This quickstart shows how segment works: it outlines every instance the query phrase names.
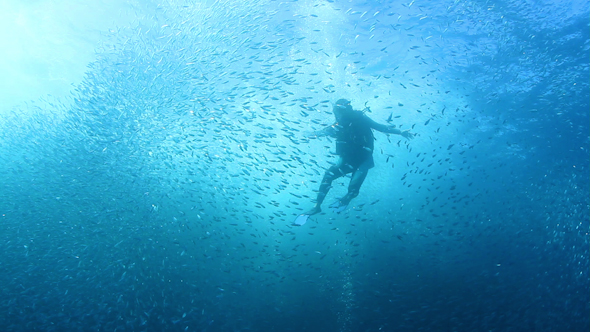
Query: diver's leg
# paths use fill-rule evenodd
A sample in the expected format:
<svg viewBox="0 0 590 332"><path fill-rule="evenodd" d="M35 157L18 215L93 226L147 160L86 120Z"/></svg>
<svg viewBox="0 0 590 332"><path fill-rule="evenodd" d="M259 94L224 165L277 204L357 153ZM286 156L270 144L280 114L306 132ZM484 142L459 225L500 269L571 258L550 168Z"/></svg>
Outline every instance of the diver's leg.
<svg viewBox="0 0 590 332"><path fill-rule="evenodd" d="M319 207L323 202L325 198L331 187L332 181L342 176L340 169L336 166L332 166L331 168L327 170L322 180L322 182L319 188L319 192L316 201L316 206Z"/></svg>
<svg viewBox="0 0 590 332"><path fill-rule="evenodd" d="M364 181L368 173L369 169L373 167L374 165L372 158L369 158L362 163L357 169L353 171L350 183L349 182L348 192L340 201L340 205L344 206L348 205L352 199L359 195L360 188Z"/></svg>
<svg viewBox="0 0 590 332"><path fill-rule="evenodd" d="M368 169L358 169L353 172L351 180L348 188L348 192L340 201L341 205L348 205L352 199L359 195L360 188L366 177L368 173Z"/></svg>
<svg viewBox="0 0 590 332"><path fill-rule="evenodd" d="M304 214L312 215L321 212L321 205L323 202L331 187L332 182L345 174L341 169L343 163L341 157L337 163L331 167L326 171L322 180L316 200L316 204L310 211Z"/></svg>

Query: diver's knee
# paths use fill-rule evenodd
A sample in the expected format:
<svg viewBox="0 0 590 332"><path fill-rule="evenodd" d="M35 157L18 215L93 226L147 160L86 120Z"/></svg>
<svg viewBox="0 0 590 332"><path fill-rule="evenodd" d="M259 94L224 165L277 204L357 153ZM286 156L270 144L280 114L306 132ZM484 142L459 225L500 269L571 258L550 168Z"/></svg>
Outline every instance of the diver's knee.
<svg viewBox="0 0 590 332"><path fill-rule="evenodd" d="M335 179L341 176L341 173L338 168L329 168L325 173L323 178L323 182L331 182Z"/></svg>
<svg viewBox="0 0 590 332"><path fill-rule="evenodd" d="M336 177L332 174L328 172L327 171L322 180L322 184L325 184L330 185L332 182Z"/></svg>

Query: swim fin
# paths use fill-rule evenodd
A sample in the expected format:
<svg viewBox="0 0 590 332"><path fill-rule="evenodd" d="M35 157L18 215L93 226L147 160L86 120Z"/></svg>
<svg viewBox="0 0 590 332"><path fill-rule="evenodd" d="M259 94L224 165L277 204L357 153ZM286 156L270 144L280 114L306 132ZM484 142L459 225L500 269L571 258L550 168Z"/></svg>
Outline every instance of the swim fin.
<svg viewBox="0 0 590 332"><path fill-rule="evenodd" d="M309 218L311 216L306 214L300 214L302 215L298 215L296 219L294 220L293 225L301 226L305 224Z"/></svg>

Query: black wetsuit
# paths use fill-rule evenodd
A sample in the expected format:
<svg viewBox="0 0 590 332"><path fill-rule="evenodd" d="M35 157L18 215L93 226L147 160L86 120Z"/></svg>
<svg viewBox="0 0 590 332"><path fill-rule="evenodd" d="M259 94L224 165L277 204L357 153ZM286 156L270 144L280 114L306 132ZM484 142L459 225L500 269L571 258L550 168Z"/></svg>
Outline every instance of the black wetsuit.
<svg viewBox="0 0 590 332"><path fill-rule="evenodd" d="M330 135L336 138L336 154L340 155L345 165L349 165L353 170L357 169L362 165L368 169L374 167L374 163L372 155L374 148L374 138L372 130L372 123L374 122L360 111L352 111L344 120L332 125Z"/></svg>
<svg viewBox="0 0 590 332"><path fill-rule="evenodd" d="M333 180L352 172L351 179L348 188L348 193L337 202L336 207L345 207L352 199L358 195L361 186L370 168L374 167L373 153L374 143L373 129L385 133L404 135L401 131L393 126L380 124L374 121L360 111L352 110L349 102L344 100L334 107L335 116L338 122L331 126L323 129L320 136L328 135L336 138L336 154L340 156L337 162L326 171L319 188L315 207L305 214L312 215L321 212L320 207L330 189Z"/></svg>

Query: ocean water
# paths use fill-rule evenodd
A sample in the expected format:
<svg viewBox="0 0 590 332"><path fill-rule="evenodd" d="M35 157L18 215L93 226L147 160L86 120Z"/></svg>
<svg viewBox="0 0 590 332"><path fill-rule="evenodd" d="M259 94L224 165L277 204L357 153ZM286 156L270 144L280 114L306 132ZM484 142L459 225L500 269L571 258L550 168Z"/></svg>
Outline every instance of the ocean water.
<svg viewBox="0 0 590 332"><path fill-rule="evenodd" d="M45 1L4 5L5 45L2 68L4 75L0 125L0 330L11 331L587 331L590 327L589 231L590 19L589 1L484 1L228 0L188 1L176 0L120 2L106 1ZM336 179L321 212L301 227L291 224L297 216L313 206L324 171L336 162L334 138L311 138L308 134L335 123L331 106L342 97L377 122L415 133L414 139L375 132L374 166L359 193L344 212L337 213L327 206L346 193L349 177Z"/></svg>

